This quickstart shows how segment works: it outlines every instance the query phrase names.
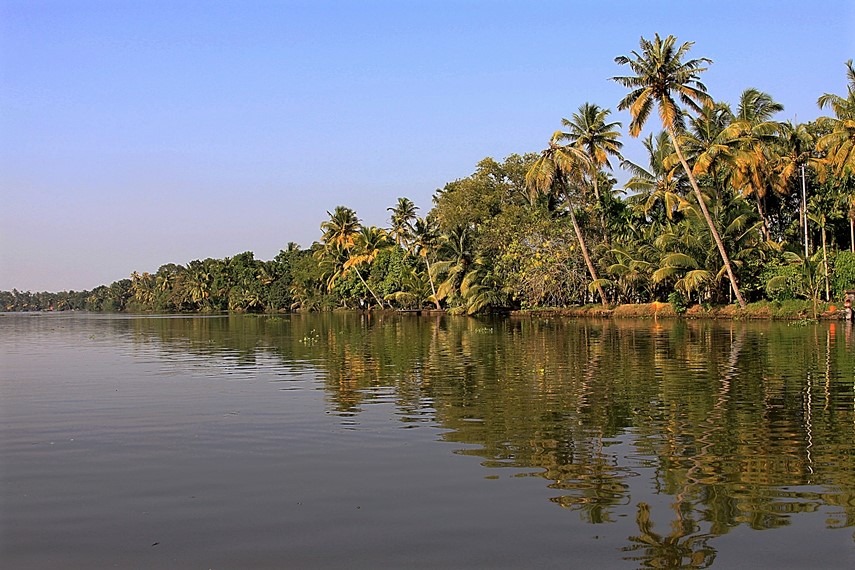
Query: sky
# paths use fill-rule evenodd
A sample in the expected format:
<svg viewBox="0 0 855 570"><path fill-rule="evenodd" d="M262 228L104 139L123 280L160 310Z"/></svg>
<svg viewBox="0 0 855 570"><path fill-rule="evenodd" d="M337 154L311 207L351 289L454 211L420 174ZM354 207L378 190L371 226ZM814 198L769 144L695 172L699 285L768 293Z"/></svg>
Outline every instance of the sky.
<svg viewBox="0 0 855 570"><path fill-rule="evenodd" d="M715 61L701 77L714 99L735 103L743 89L755 86L786 106L777 119L805 122L824 114L815 103L822 93L846 93L845 61L855 57L855 3L851 0L704 1L308 0L254 1L0 0L0 290L56 291L89 289L168 264L253 251L257 259L271 259L291 241L307 247L320 238L319 225L338 204L354 209L364 224L388 226L388 208L405 195L427 214L434 192L448 182L471 175L480 159L542 150L555 130L586 101L614 109L626 90L609 78L629 73L613 59L638 49L639 38L671 35L694 44L690 55ZM629 137L624 126L626 157L643 163L640 141ZM627 126L629 115L615 110L612 116ZM659 126L653 116L642 137Z"/></svg>

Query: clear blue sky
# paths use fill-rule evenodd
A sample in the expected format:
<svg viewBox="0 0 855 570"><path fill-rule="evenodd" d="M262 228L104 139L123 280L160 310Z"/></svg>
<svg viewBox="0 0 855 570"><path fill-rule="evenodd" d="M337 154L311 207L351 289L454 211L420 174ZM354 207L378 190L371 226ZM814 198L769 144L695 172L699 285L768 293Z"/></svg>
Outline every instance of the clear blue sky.
<svg viewBox="0 0 855 570"><path fill-rule="evenodd" d="M732 103L747 86L767 91L786 106L780 119L812 120L820 114L815 101L823 92L845 93L845 61L855 56L855 1L541 1L461 0L405 1L78 1L0 0L0 289L39 290L88 289L129 276L133 270L154 272L161 264L254 251L258 259L270 259L291 240L306 247L320 237L319 225L337 204L352 206L366 224L387 225L387 210L400 195L413 199L425 215L435 189L471 173L479 159L540 150L565 118L587 100L613 109L625 91L608 78L625 72L612 60L637 48L639 36L670 35L696 43L690 55L715 60L703 79L714 98ZM627 142L629 158L641 159L638 142Z"/></svg>

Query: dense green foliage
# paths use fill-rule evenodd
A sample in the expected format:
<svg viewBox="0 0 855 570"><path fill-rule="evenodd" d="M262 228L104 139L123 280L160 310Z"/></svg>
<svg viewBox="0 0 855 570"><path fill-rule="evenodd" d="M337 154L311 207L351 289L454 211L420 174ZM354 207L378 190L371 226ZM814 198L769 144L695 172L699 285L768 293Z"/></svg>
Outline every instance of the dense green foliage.
<svg viewBox="0 0 855 570"><path fill-rule="evenodd" d="M765 92L746 88L735 107L711 99L699 77L711 61L685 58L693 44L656 36L654 41L641 40L641 52L616 58L636 75L614 78L631 91L618 106L631 111L630 135L636 136L655 107L665 130L644 140L648 164L636 164L621 158L620 122L609 122L609 110L587 102L561 124L569 131L556 131L543 153L512 154L500 162L488 157L478 163L472 175L450 182L435 192L432 209L422 218L411 200L402 197L390 210L390 228L364 226L353 209L339 205L321 225L322 238L305 251L292 243L271 261L256 260L250 251L225 259L194 260L184 266L171 264L90 291L54 293L0 292L0 305L6 310L65 310L179 312L325 310L343 307L442 308L462 313L504 309L618 303L669 302L682 310L694 304L799 299L835 301L855 285L855 74L851 61L847 63L848 95L823 94L817 103L834 114L800 125L774 120L784 107ZM611 172L613 158L631 177L620 189Z"/></svg>

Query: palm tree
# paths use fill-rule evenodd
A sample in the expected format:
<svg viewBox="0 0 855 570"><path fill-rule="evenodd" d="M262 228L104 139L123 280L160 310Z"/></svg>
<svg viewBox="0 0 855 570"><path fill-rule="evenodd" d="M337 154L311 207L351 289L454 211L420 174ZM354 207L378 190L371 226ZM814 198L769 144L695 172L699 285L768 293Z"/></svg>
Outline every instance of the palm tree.
<svg viewBox="0 0 855 570"><path fill-rule="evenodd" d="M785 275L777 275L771 278L766 284L767 293L776 289L784 289L791 292L797 296L813 302L813 315L816 319L820 299L823 279L827 282L827 269L821 263L818 252L811 257L803 257L793 252L787 251L782 254L783 260L790 265L799 268L795 276Z"/></svg>
<svg viewBox="0 0 855 570"><path fill-rule="evenodd" d="M571 181L579 181L590 163L586 153L575 146L559 145L556 140L564 136L560 131L553 135L548 148L544 150L529 170L526 176L526 183L532 194L550 194L554 192L562 193L567 203L571 222L592 281L592 285L600 296L603 306L608 306L608 300L603 290L594 265L589 254L582 232L576 218L574 205L571 198Z"/></svg>
<svg viewBox="0 0 855 570"><path fill-rule="evenodd" d="M335 286L336 282L344 276L346 272L344 266L349 259L350 253L348 249L334 242L331 242L324 245L324 247L316 250L313 254L317 262L321 278L326 285L327 291L332 291Z"/></svg>
<svg viewBox="0 0 855 570"><path fill-rule="evenodd" d="M778 140L779 124L771 120L774 114L783 110L783 105L774 101L770 95L750 87L742 92L737 114L732 123L723 132L733 150L732 186L746 196L753 195L758 213L762 221L762 231L766 240L771 241L769 221L764 208L764 203L770 190L786 193L790 187L777 184L773 166L776 157L774 149Z"/></svg>
<svg viewBox="0 0 855 570"><path fill-rule="evenodd" d="M846 172L855 174L855 67L851 59L846 62L848 84L847 89L848 93L845 98L835 94L825 94L818 98L818 104L820 108L829 107L834 113L836 117L820 117L816 122L830 131L818 140L817 147L819 151L827 153L826 161L833 174L838 177L842 177Z"/></svg>
<svg viewBox="0 0 855 570"><path fill-rule="evenodd" d="M437 310L442 309L438 299L432 271L430 259L436 249L439 238L439 231L435 221L432 217L424 218L419 217L415 220L412 245L416 255L420 257L424 260L432 294L430 299L435 303Z"/></svg>
<svg viewBox="0 0 855 570"><path fill-rule="evenodd" d="M212 275L208 267L201 261L196 260L189 263L187 268L188 272L188 276L185 285L191 301L196 305L198 309L204 310L208 308L208 302L211 292Z"/></svg>
<svg viewBox="0 0 855 570"><path fill-rule="evenodd" d="M712 61L707 58L682 60L694 44L688 41L675 48L676 37L670 35L663 40L657 33L653 41L640 38L641 54L633 50L632 57L619 56L614 60L621 65L628 65L635 75L614 77L613 80L632 90L618 105L619 110L629 110L631 115L630 134L637 138L655 104L663 125L670 137L678 158L686 173L708 226L724 263L732 289L741 307L746 307L726 250L705 203L704 198L678 143L678 136L683 126L684 113L674 96L684 105L694 111L699 112L702 105L709 105L713 102L698 77Z"/></svg>
<svg viewBox="0 0 855 570"><path fill-rule="evenodd" d="M612 110L602 108L595 104L585 103L572 115L572 119L562 119L562 124L568 128L568 132L562 134L561 138L584 151L588 158L591 169L590 175L595 198L599 203L600 197L598 182L599 170L604 166L611 170L610 156L621 159L620 149L623 145L619 138L620 134L617 129L621 126L620 122L605 122Z"/></svg>
<svg viewBox="0 0 855 570"><path fill-rule="evenodd" d="M650 225L643 228L638 236L617 245L609 252L614 261L606 270L623 298L623 302L632 303L638 303L651 297L653 293L652 273L656 270L656 248L652 245L653 239L652 233L656 230L655 226Z"/></svg>
<svg viewBox="0 0 855 570"><path fill-rule="evenodd" d="M155 277L146 271L141 275L135 271L131 277L131 289L134 300L138 302L145 310L152 310L154 306L156 294L155 290L156 286Z"/></svg>
<svg viewBox="0 0 855 570"><path fill-rule="evenodd" d="M716 192L723 190L724 183L731 173L729 166L733 153L733 147L727 133L727 129L734 122L734 116L730 106L725 103L717 103L703 107L698 115L690 118L688 129L681 134L680 145L687 158L693 165L692 174L697 177L708 176ZM679 162L672 148L672 156L668 157L667 164L675 167Z"/></svg>
<svg viewBox="0 0 855 570"><path fill-rule="evenodd" d="M668 159L673 153L673 147L666 132L662 131L655 136L651 134L642 141L648 155L648 164L647 168L627 160L622 161L621 166L632 175L625 185L625 189L635 193L628 199L635 209L640 210L646 218L651 218L651 212L654 221L663 222L663 218L672 219L678 205L680 197L684 194L684 179L678 176Z"/></svg>
<svg viewBox="0 0 855 570"><path fill-rule="evenodd" d="M353 209L338 205L333 213L327 212L331 218L321 223L323 249L318 251L327 281L328 289L332 289L338 279L345 277L353 269L359 279L381 308L383 303L363 278L359 270L360 265L370 264L381 250L388 245L388 236L384 230L373 226L369 227L362 227Z"/></svg>
<svg viewBox="0 0 855 570"><path fill-rule="evenodd" d="M332 213L326 212L331 218L321 223L320 228L323 233L322 238L323 248L316 251L314 255L318 260L327 284L327 289L332 290L338 280L346 275L348 270L345 266L350 258L357 234L362 227L354 210L344 206L337 206Z"/></svg>
<svg viewBox="0 0 855 570"><path fill-rule="evenodd" d="M360 228L360 224L355 212L351 209L344 206L337 206L333 213L327 212L331 219L322 222L320 227L323 233L322 242L326 245L334 245L343 247L348 250L353 245L355 236Z"/></svg>
<svg viewBox="0 0 855 570"><path fill-rule="evenodd" d="M396 244L406 249L409 241L412 237L413 229L412 223L416 218L416 212L418 208L411 200L405 197L399 197L396 206L386 209L391 212L391 226L390 230Z"/></svg>
<svg viewBox="0 0 855 570"><path fill-rule="evenodd" d="M361 275L359 267L363 265L370 265L376 258L379 252L390 245L387 232L375 226L365 227L363 226L356 235L354 242L353 250L343 267L344 270L343 275L354 269L360 281L373 297L381 308L383 303Z"/></svg>
<svg viewBox="0 0 855 570"><path fill-rule="evenodd" d="M816 142L814 135L805 124L794 125L789 122L779 124L777 139L777 146L775 162L773 166L775 181L779 194L787 193L782 189L790 187L790 182L801 173L803 191L802 198L799 202L800 220L800 227L804 227L807 234L806 189L804 168L809 165L816 171L821 171L821 161L814 156L814 150ZM805 255L807 255L807 241L805 236Z"/></svg>
<svg viewBox="0 0 855 570"><path fill-rule="evenodd" d="M444 276L445 280L438 286L434 296L437 301L457 296L462 299L460 292L461 285L475 259L471 233L466 226L460 226L453 229L448 233L442 236L442 259L434 263L432 271L436 276Z"/></svg>

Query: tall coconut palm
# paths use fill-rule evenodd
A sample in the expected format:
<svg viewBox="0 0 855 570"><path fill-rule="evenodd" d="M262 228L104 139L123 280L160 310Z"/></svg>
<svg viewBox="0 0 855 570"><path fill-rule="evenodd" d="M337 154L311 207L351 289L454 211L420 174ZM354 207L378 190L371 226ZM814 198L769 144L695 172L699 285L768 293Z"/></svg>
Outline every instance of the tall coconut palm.
<svg viewBox="0 0 855 570"><path fill-rule="evenodd" d="M390 222L391 222L390 232L396 244L406 249L409 241L412 237L413 229L412 223L416 218L416 212L418 208L411 200L405 197L399 197L396 206L386 209L391 212Z"/></svg>
<svg viewBox="0 0 855 570"><path fill-rule="evenodd" d="M562 193L567 204L572 225L585 262L592 280L592 284L599 295L603 306L608 306L609 302L602 287L595 267L592 261L583 235L574 212L575 208L571 197L573 189L572 182L579 183L590 163L586 153L580 148L570 145L558 145L557 140L563 136L560 131L553 135L548 148L544 150L529 170L526 176L526 184L532 194L549 194L555 192Z"/></svg>
<svg viewBox="0 0 855 570"><path fill-rule="evenodd" d="M705 85L699 81L698 77L712 61L707 58L683 60L694 43L688 41L677 47L675 37L670 35L663 40L657 33L653 40L640 39L641 53L633 51L631 57L622 55L615 58L616 63L629 66L635 75L614 77L613 80L632 90L618 105L619 110L629 110L631 115L630 134L637 138L655 105L663 125L670 137L679 160L685 171L714 240L724 263L733 292L740 306L745 306L729 257L704 200L702 193L678 142L679 133L683 127L685 113L675 98L691 110L699 112L702 106L712 104L712 99L707 93Z"/></svg>
<svg viewBox="0 0 855 570"><path fill-rule="evenodd" d="M337 206L332 213L328 211L329 219L321 223L320 228L323 233L322 238L323 248L316 251L315 255L326 279L328 290L332 290L338 280L342 278L347 274L349 269L346 265L349 261L361 226L355 211L345 206ZM362 278L357 270L357 275Z"/></svg>
<svg viewBox="0 0 855 570"><path fill-rule="evenodd" d="M320 227L323 233L322 242L327 246L339 246L349 249L353 245L355 236L361 227L355 211L345 206L337 206L333 213L327 212L331 219L322 222Z"/></svg>
<svg viewBox="0 0 855 570"><path fill-rule="evenodd" d="M817 100L820 108L830 108L836 117L821 117L816 122L830 131L819 139L817 143L817 150L826 153L826 161L832 173L836 176L840 177L847 173L855 174L855 67L852 60L846 61L848 82L846 98L833 94L824 94Z"/></svg>
<svg viewBox="0 0 855 570"><path fill-rule="evenodd" d="M816 142L815 137L805 124L793 124L789 122L779 123L777 138L777 146L773 168L774 172L774 183L778 188L777 192L784 195L791 186L791 181L800 175L802 184L802 198L799 202L800 227L805 229L804 248L807 256L807 220L806 179L804 169L809 166L816 171L822 171L822 163L815 155L814 151Z"/></svg>
<svg viewBox="0 0 855 570"><path fill-rule="evenodd" d="M612 169L609 159L611 157L622 159L620 152L623 144L619 139L620 134L618 130L621 126L621 122L606 122L611 110L602 108L595 104L585 103L573 114L571 119L562 118L562 124L569 129L560 137L584 151L588 158L591 169L590 175L595 198L598 202L600 198L598 181L599 170L604 167Z"/></svg>

